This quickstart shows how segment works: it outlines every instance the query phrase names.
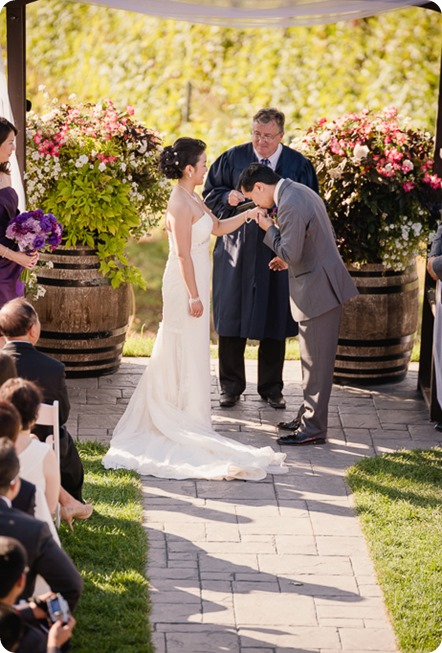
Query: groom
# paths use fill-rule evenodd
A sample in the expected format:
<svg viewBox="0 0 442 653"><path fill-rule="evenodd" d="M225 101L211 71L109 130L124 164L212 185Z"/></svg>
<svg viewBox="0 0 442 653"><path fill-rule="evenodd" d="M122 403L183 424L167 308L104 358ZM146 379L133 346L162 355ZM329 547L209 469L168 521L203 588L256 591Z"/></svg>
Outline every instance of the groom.
<svg viewBox="0 0 442 653"><path fill-rule="evenodd" d="M329 404L342 308L342 304L358 293L336 247L334 232L323 201L316 193L306 186L281 177L268 167L260 164L252 164L242 172L238 183L244 195L258 206L268 210L277 205L277 226L264 212L259 218L258 224L266 233L263 241L278 255L270 264L274 270L288 269L291 310L293 317L299 324L299 334L304 400L299 413L299 427L289 435L278 438L278 443L288 445L322 444L326 442Z"/></svg>

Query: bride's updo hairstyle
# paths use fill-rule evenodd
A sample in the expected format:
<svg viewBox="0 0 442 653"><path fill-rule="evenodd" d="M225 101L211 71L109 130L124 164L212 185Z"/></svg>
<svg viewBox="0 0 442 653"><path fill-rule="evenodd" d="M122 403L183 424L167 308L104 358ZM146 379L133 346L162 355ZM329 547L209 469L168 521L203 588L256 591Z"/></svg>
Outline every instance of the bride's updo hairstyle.
<svg viewBox="0 0 442 653"><path fill-rule="evenodd" d="M159 167L162 173L169 179L179 179L183 177L183 172L187 165L195 166L201 155L206 149L206 144L200 140L187 137L183 137L176 140L172 146L166 146L163 150L160 156Z"/></svg>

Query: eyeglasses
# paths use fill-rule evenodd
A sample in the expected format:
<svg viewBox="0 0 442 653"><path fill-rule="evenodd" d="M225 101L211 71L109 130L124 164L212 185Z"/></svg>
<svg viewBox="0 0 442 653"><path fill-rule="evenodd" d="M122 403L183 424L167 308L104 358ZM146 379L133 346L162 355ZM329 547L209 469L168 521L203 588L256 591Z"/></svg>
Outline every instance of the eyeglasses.
<svg viewBox="0 0 442 653"><path fill-rule="evenodd" d="M254 139L257 140L261 140L268 143L274 141L282 132L280 131L273 135L271 134L261 134L260 132L252 130L251 133Z"/></svg>

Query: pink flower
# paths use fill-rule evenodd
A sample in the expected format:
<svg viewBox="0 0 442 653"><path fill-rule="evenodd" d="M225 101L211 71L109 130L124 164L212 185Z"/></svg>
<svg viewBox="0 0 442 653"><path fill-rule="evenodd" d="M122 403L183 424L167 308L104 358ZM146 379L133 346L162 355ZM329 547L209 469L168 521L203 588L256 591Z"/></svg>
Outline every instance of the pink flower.
<svg viewBox="0 0 442 653"><path fill-rule="evenodd" d="M426 173L423 178L423 182L428 184L434 189L438 189L442 187L442 181L436 174L430 175Z"/></svg>
<svg viewBox="0 0 442 653"><path fill-rule="evenodd" d="M330 143L330 149L332 153L340 156L344 156L345 152L342 148L340 142L335 138L333 138Z"/></svg>
<svg viewBox="0 0 442 653"><path fill-rule="evenodd" d="M126 109L127 113L131 116L134 115L135 111L133 106L132 105L128 105Z"/></svg>
<svg viewBox="0 0 442 653"><path fill-rule="evenodd" d="M409 181L407 182L405 182L402 186L405 192L409 192L413 190L414 188L415 187L413 182Z"/></svg>

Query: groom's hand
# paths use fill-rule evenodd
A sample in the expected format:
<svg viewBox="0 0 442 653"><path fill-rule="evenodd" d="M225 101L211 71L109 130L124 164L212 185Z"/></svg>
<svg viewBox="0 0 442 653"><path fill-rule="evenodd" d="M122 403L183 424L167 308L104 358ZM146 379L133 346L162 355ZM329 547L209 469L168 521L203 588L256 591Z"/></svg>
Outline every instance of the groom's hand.
<svg viewBox="0 0 442 653"><path fill-rule="evenodd" d="M288 264L280 258L278 257L274 257L269 263L269 268L274 271L278 271L287 270L288 268Z"/></svg>
<svg viewBox="0 0 442 653"><path fill-rule="evenodd" d="M261 208L259 208L258 212L257 223L261 229L262 228L266 232L270 227L274 225L274 223L273 219L269 217L266 210Z"/></svg>

